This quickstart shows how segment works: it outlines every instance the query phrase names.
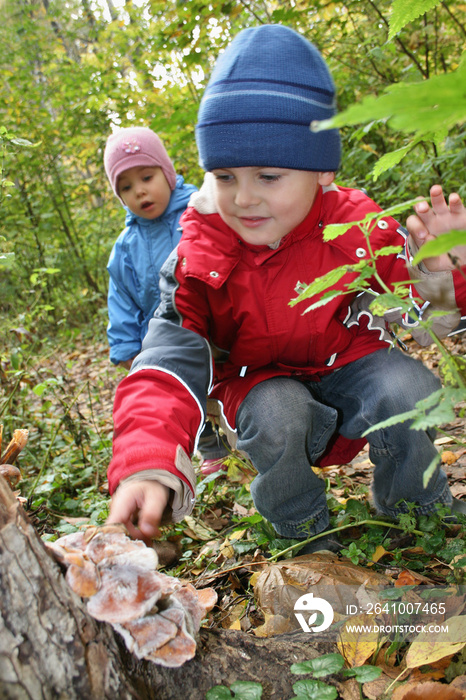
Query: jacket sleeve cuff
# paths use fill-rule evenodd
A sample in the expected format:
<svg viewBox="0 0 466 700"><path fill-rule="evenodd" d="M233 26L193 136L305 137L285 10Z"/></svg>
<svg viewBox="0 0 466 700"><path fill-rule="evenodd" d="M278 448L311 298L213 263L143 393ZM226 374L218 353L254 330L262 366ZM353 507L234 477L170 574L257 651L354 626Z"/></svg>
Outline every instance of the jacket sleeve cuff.
<svg viewBox="0 0 466 700"><path fill-rule="evenodd" d="M406 264L410 277L413 281L416 291L423 300L429 301L436 309L452 311L457 310L453 275L451 271L431 272L426 269L422 262L418 265L412 265L412 260L418 251L418 247L410 236L407 243L407 252L408 252Z"/></svg>
<svg viewBox="0 0 466 700"><path fill-rule="evenodd" d="M110 358L111 362L115 365L133 358L138 355L141 349L141 342L121 342L114 345L110 345Z"/></svg>

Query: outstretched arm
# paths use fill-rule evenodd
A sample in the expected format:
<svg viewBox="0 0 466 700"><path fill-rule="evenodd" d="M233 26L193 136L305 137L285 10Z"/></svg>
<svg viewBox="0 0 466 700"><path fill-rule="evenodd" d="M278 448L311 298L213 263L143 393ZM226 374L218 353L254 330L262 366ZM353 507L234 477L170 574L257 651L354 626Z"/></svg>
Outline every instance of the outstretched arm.
<svg viewBox="0 0 466 700"><path fill-rule="evenodd" d="M441 185L435 185L430 189L431 207L425 199L414 206L416 214L408 217L406 224L408 230L415 244L420 248L424 243L452 230L466 230L466 209L457 193L451 193L447 204ZM431 272L451 270L456 267L454 260L461 265L466 265L466 245L456 246L449 254L424 259L422 264Z"/></svg>

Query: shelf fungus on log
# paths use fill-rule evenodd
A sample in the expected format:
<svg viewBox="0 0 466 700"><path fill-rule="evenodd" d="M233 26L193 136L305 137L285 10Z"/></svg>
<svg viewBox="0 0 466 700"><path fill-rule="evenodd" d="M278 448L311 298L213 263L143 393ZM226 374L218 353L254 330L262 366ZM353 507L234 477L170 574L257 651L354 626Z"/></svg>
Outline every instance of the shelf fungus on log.
<svg viewBox="0 0 466 700"><path fill-rule="evenodd" d="M0 475L5 479L12 490L13 490L21 478L21 473L19 469L15 466L10 464L0 464Z"/></svg>
<svg viewBox="0 0 466 700"><path fill-rule="evenodd" d="M12 438L4 451L2 449L3 425L0 425L0 475L5 478L9 486L13 490L22 477L19 467L12 465L27 442L29 433L28 430L22 429L15 430Z"/></svg>
<svg viewBox="0 0 466 700"><path fill-rule="evenodd" d="M141 541L131 540L123 526L114 525L92 528L67 535L47 545L53 557L67 568L65 577L72 590L82 598L87 598L87 608L90 615L96 619L109 623L123 638L128 649L137 656L167 667L178 667L194 657L196 652L196 636L207 611L211 610L217 601L217 593L211 588L197 590L191 584L157 571L158 560L156 552Z"/></svg>
<svg viewBox="0 0 466 700"><path fill-rule="evenodd" d="M1 426L2 430L0 432L0 464L9 464L14 462L27 443L29 434L28 429L20 429L14 430L12 439L7 446L4 452L2 452L1 447L2 445L1 438L3 430L3 426Z"/></svg>

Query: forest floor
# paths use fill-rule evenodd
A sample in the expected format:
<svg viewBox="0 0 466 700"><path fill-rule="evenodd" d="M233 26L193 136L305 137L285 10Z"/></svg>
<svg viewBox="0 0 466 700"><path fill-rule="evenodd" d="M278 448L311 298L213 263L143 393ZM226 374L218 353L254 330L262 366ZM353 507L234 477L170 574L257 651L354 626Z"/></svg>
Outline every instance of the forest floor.
<svg viewBox="0 0 466 700"><path fill-rule="evenodd" d="M445 525L444 514L416 519L409 513L395 525L377 517L371 505L370 488L372 468L366 448L349 464L329 467L319 471L325 481L332 526L338 528L344 548L340 554L323 553L299 558L299 548L282 555L283 548L298 543L278 541L272 527L255 510L249 488L255 471L245 459L235 453L227 460L228 469L202 479L197 458L192 459L198 474L198 499L193 514L182 522L163 529L162 541L154 544L165 572L190 582L198 588L215 587L219 603L209 615L206 626L238 630L263 638L300 629L292 608L296 599L312 585L316 595L333 595L337 622L344 620L342 601L368 599L365 591L376 585L385 589L423 585L432 589L466 582L466 524ZM116 387L126 372L110 365L106 343L97 338L92 344L77 337L72 346L55 347L21 378L18 391L28 396L28 414L19 412L19 399L9 401L16 414L14 427L30 430L29 443L19 460L23 475L17 492L39 533L46 541L88 525L103 524L108 512L109 497L105 471L111 455L112 407ZM466 454L464 402L457 406L457 418L439 429L436 443L455 498L466 499ZM440 356L434 345L423 349L407 336L408 351L437 373ZM450 354L466 357L466 333L445 341ZM450 615L460 615L466 605L466 594L450 603ZM400 654L391 671L384 670L385 675L393 679L400 668ZM361 643L347 643L345 648L360 654ZM446 669L437 669L432 678L445 678ZM376 650L365 644L368 659ZM346 657L347 664L359 665Z"/></svg>

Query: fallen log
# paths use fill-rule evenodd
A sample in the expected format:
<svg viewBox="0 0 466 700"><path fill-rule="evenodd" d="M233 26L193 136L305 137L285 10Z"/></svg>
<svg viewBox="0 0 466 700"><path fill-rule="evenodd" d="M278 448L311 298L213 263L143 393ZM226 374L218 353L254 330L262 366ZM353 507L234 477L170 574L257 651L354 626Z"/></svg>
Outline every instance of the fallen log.
<svg viewBox="0 0 466 700"><path fill-rule="evenodd" d="M123 640L110 625L93 619L87 612L85 603L69 587L59 566L52 558L4 479L0 477L0 697L5 700L78 700L125 699L202 700L209 689L216 685L230 686L235 681L253 681L262 684L264 700L286 699L293 696L292 685L300 678L290 673L291 664L337 650L334 639L328 634L311 635L300 632L263 639L239 631L201 628L195 658L178 668L168 668L137 658L128 652Z"/></svg>

